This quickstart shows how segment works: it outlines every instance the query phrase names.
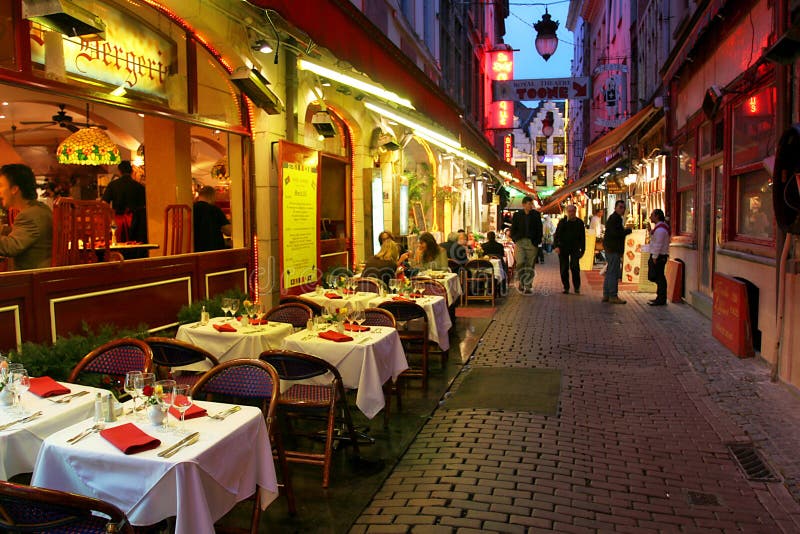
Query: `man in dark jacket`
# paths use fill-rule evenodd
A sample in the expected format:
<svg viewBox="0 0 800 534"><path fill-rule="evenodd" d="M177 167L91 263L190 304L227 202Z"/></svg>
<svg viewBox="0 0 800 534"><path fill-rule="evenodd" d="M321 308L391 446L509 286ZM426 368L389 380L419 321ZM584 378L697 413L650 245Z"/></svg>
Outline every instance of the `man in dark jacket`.
<svg viewBox="0 0 800 534"><path fill-rule="evenodd" d="M581 285L579 260L583 256L585 249L585 229L582 221L576 217L577 209L575 205L570 205L566 207L567 217L560 219L554 234L554 249L559 259L561 280L564 288L563 293L568 295L570 286L569 276L571 271L573 285L575 294L579 294Z"/></svg>
<svg viewBox="0 0 800 534"><path fill-rule="evenodd" d="M497 256L502 259L505 253L504 248L502 244L496 241L496 233L490 230L487 234L487 242L481 244L481 248L486 255L492 255Z"/></svg>
<svg viewBox="0 0 800 534"><path fill-rule="evenodd" d="M516 249L516 270L519 280L519 289L524 293L532 293L532 286L535 275L535 262L538 255L538 248L541 242L543 232L543 228L540 213L533 209L533 199L527 195L522 201L523 210L515 213L512 219L511 236L515 243Z"/></svg>
<svg viewBox="0 0 800 534"><path fill-rule="evenodd" d="M618 283L621 276L621 258L624 251L624 245L625 237L633 231L624 227L623 218L626 210L624 201L618 200L615 204L614 212L608 217L603 241L607 262L607 267L603 287L603 297L602 301L614 304L625 304L626 301L618 297Z"/></svg>

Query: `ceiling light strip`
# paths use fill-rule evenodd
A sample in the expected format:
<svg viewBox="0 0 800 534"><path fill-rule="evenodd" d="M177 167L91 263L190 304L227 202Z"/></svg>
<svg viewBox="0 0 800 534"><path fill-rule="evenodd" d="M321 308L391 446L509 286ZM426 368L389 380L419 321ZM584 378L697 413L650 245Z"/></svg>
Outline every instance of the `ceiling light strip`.
<svg viewBox="0 0 800 534"><path fill-rule="evenodd" d="M435 145L449 153L455 156L463 159L481 168L486 169L491 167L481 160L462 150L446 145L422 132L415 130L414 134L424 139L430 143Z"/></svg>
<svg viewBox="0 0 800 534"><path fill-rule="evenodd" d="M371 102L366 101L364 104L366 108L371 110L389 119L393 120L414 130L416 134L423 136L423 134L429 138L437 140L437 145L445 145L454 149L461 149L461 143L456 139L446 136L426 127L411 119L402 115L396 113L386 108L377 105Z"/></svg>
<svg viewBox="0 0 800 534"><path fill-rule="evenodd" d="M415 109L411 101L383 88L339 71L305 59L298 59L298 69L313 72L321 76L349 86L385 100L392 102L410 109Z"/></svg>

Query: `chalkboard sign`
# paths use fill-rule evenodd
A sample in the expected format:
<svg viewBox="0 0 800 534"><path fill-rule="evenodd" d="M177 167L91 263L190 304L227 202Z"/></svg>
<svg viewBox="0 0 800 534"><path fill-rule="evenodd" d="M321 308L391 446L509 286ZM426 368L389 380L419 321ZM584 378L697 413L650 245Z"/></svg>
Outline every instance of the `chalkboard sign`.
<svg viewBox="0 0 800 534"><path fill-rule="evenodd" d="M415 224L418 230L422 232L427 231L427 227L424 215L424 211L421 202L412 202L412 212Z"/></svg>

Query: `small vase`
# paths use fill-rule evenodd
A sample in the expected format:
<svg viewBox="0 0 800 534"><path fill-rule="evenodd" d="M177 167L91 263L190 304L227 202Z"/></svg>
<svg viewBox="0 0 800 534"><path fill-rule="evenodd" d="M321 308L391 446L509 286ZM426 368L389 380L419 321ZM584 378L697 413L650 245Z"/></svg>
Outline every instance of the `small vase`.
<svg viewBox="0 0 800 534"><path fill-rule="evenodd" d="M0 393L0 406L11 406L13 403L13 395L10 387L7 383Z"/></svg>
<svg viewBox="0 0 800 534"><path fill-rule="evenodd" d="M152 425L157 426L162 426L166 414L160 410L162 409L157 405L149 405L147 411L147 415L149 420Z"/></svg>

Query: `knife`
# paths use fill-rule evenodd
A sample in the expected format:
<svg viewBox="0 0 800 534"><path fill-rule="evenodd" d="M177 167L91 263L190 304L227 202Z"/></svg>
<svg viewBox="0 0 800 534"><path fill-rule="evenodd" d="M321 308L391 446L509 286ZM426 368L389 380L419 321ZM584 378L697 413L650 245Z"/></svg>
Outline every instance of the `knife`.
<svg viewBox="0 0 800 534"><path fill-rule="evenodd" d="M79 392L55 399L47 399L52 401L50 402L65 404L69 402L73 399L83 396L90 392L85 390L80 392Z"/></svg>
<svg viewBox="0 0 800 534"><path fill-rule="evenodd" d="M167 452L162 456L165 458L169 458L171 457L182 449L191 445L195 443L199 440L199 432L195 432L174 446Z"/></svg>
<svg viewBox="0 0 800 534"><path fill-rule="evenodd" d="M157 456L162 457L166 457L177 449L186 444L191 440L199 438L199 432L194 432L163 451L157 454Z"/></svg>
<svg viewBox="0 0 800 534"><path fill-rule="evenodd" d="M42 415L43 412L39 411L31 415L0 426L0 430L5 430L19 423L24 423L32 420Z"/></svg>

